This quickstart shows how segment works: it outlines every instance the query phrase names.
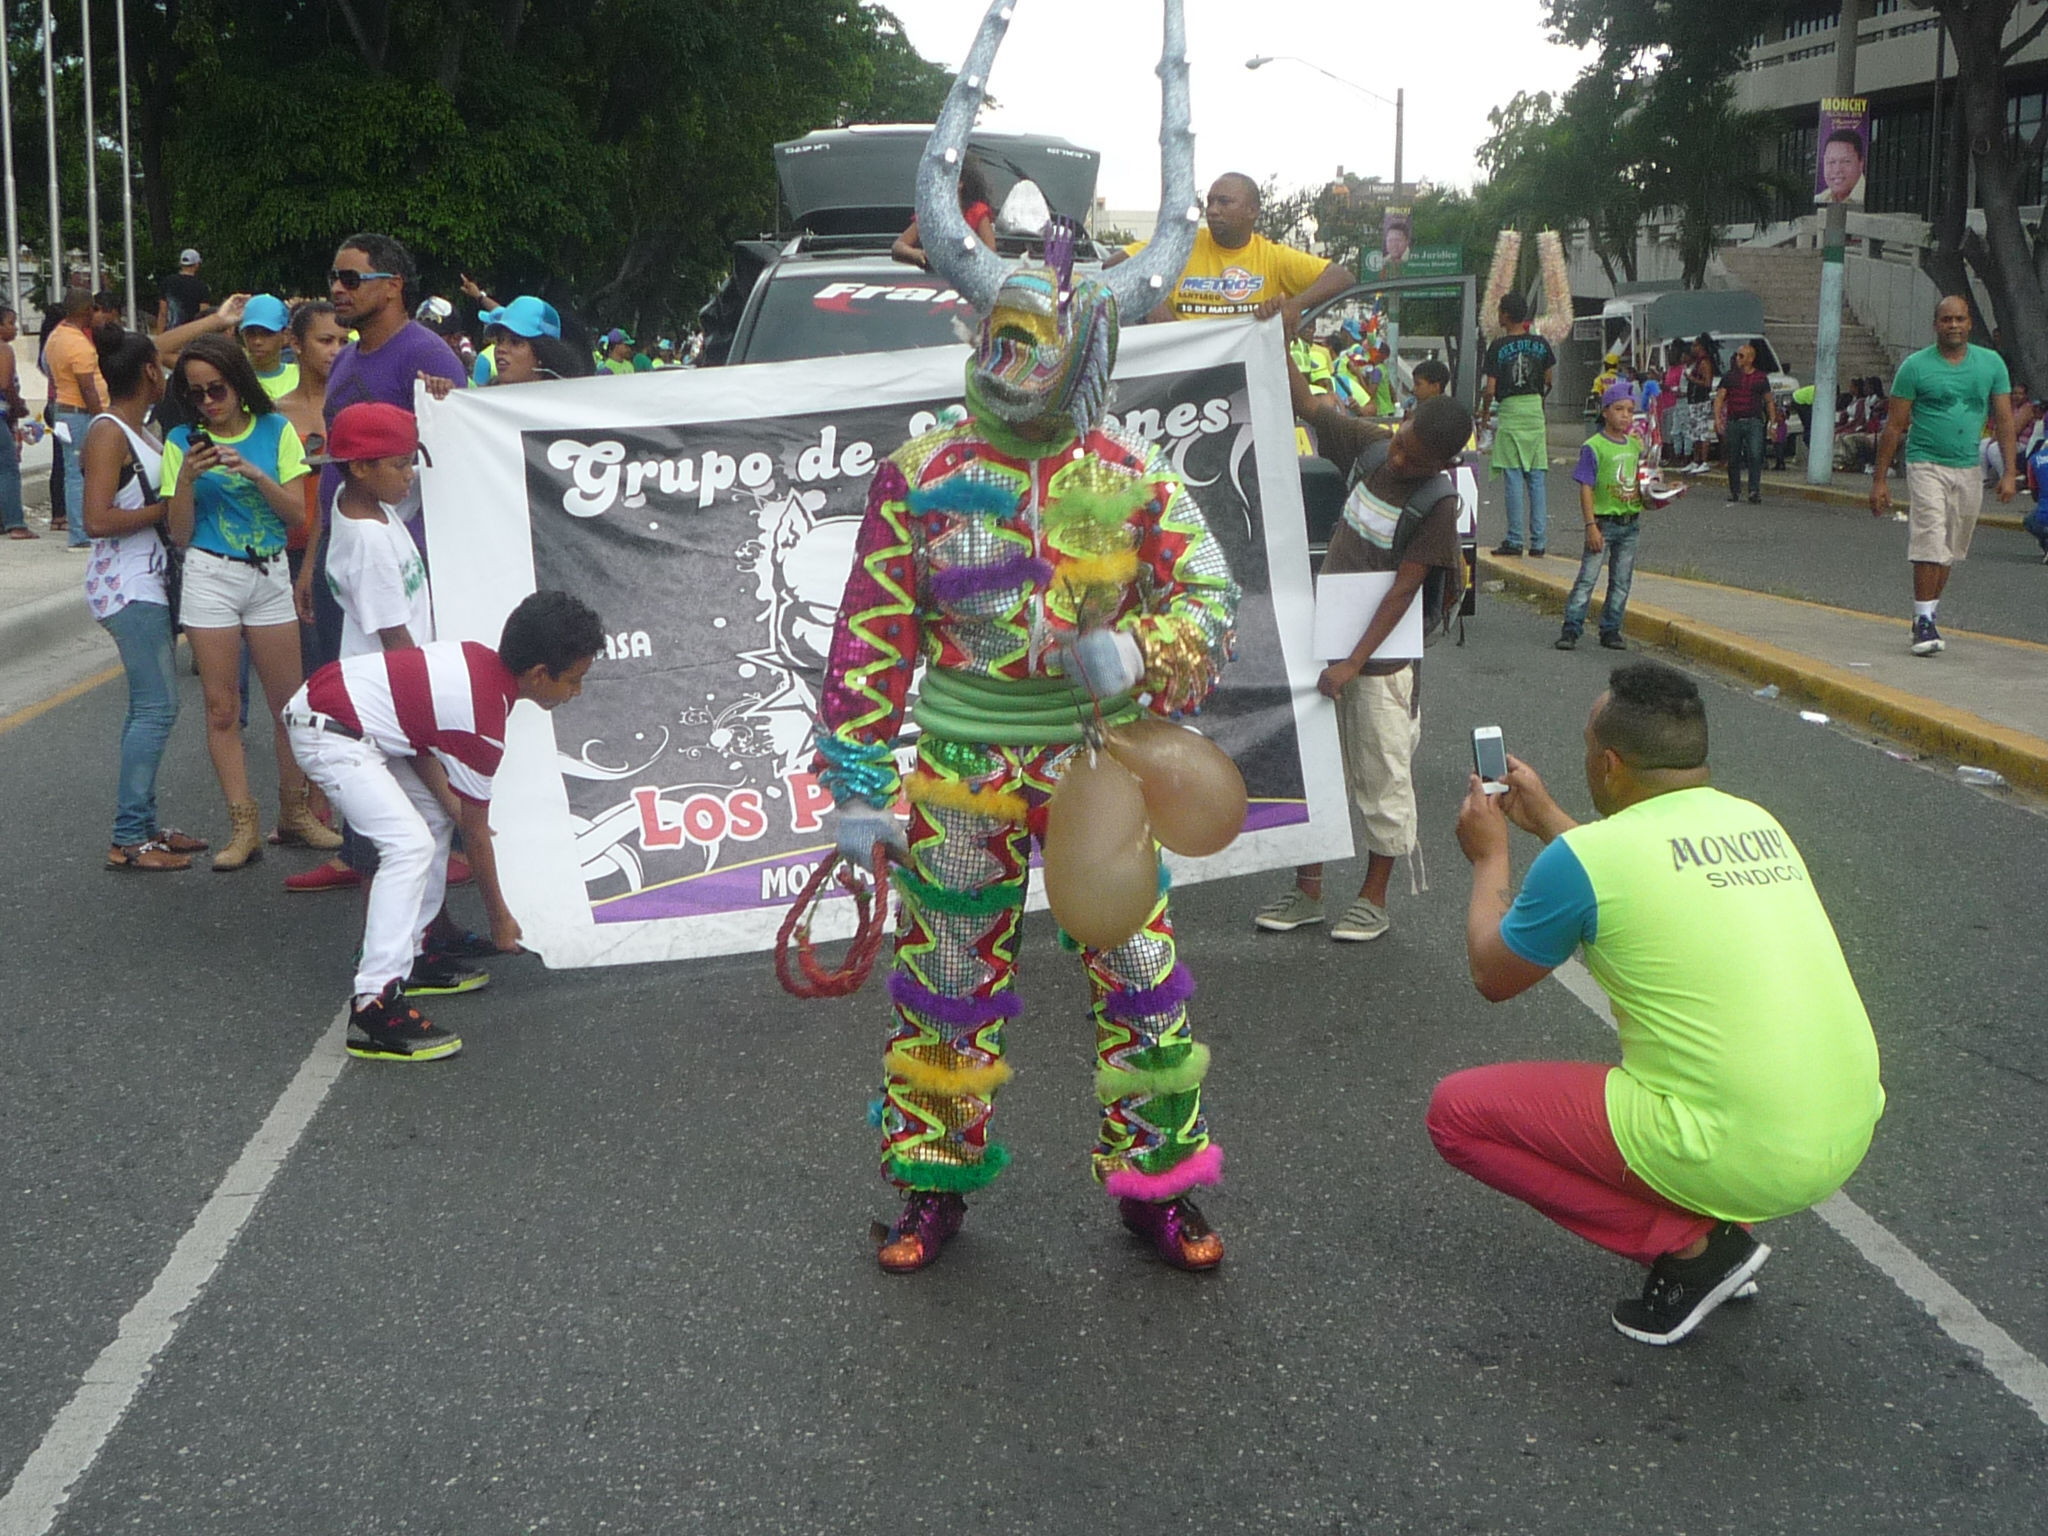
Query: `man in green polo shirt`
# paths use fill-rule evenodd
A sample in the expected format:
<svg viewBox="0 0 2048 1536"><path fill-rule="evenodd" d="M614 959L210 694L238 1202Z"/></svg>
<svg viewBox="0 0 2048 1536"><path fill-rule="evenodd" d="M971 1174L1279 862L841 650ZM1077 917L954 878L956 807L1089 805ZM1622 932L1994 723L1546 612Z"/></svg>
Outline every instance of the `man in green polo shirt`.
<svg viewBox="0 0 2048 1536"><path fill-rule="evenodd" d="M1510 757L1507 795L1489 796L1475 777L1457 825L1459 841L1475 871L1466 932L1471 975L1483 996L1496 1003L1526 991L1583 947L1586 965L1611 1000L1620 1038L1621 1064L1522 1061L1457 1072L1438 1084L1428 1114L1429 1133L1446 1161L1649 1271L1641 1297L1618 1302L1611 1320L1624 1335L1657 1346L1682 1340L1724 1299L1753 1292L1752 1278L1770 1252L1747 1225L1798 1212L1830 1196L1861 1163L1885 1103L1872 1027L1806 866L1787 833L1764 808L1709 787L1705 709L1694 683L1669 667L1642 662L1615 669L1585 728L1587 787L1604 819L1581 826L1563 813L1530 767ZM1511 820L1546 842L1512 904L1508 825Z"/></svg>
<svg viewBox="0 0 2048 1536"><path fill-rule="evenodd" d="M2008 367L1998 352L1970 344L1971 322L1968 302L1958 295L1942 298L1935 315L1936 344L1909 355L1894 377L1887 420L1877 446L1870 506L1874 517L1890 513L1889 471L1902 439L1905 445L1909 499L1909 558L1913 566L1914 620L1909 648L1914 656L1933 656L1946 648L1934 621L1952 566L1965 560L1982 503L1981 442L1988 419L1998 443L2004 468L1997 483L1998 500L2010 503L2016 492L2015 432Z"/></svg>

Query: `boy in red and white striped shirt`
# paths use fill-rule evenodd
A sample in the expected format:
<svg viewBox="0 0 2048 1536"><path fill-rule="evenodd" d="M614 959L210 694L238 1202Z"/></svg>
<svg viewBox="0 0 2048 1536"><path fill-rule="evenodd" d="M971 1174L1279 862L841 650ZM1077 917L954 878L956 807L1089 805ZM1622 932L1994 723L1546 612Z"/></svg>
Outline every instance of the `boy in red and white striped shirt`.
<svg viewBox="0 0 2048 1536"><path fill-rule="evenodd" d="M354 829L376 846L380 866L371 884L346 1049L359 1058L416 1062L453 1055L461 1038L429 1021L403 999L403 985L443 897L451 836L458 823L488 916L492 941L505 953L519 950L520 927L503 900L488 823L492 781L503 756L507 717L520 698L549 711L576 697L605 636L597 614L566 592L540 592L527 597L508 618L497 650L471 640L355 656L319 669L283 711L295 757ZM422 775L413 764L423 753L444 772Z"/></svg>

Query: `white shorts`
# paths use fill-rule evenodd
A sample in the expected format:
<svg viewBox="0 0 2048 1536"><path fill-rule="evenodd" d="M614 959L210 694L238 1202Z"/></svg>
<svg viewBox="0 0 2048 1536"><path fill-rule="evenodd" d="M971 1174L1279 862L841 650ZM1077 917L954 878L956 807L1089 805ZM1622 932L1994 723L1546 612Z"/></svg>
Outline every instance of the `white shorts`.
<svg viewBox="0 0 2048 1536"><path fill-rule="evenodd" d="M184 627L206 629L274 626L297 623L287 559L283 551L259 566L231 559L197 548L186 551L179 619Z"/></svg>
<svg viewBox="0 0 2048 1536"><path fill-rule="evenodd" d="M1982 505L1984 486L1978 467L1954 467L1914 461L1906 466L1909 501L1909 558L1910 562L1948 565L1965 561Z"/></svg>
<svg viewBox="0 0 2048 1536"><path fill-rule="evenodd" d="M1411 713L1415 672L1409 667L1388 676L1360 675L1341 690L1336 701L1340 743L1355 842L1362 852L1397 858L1411 853L1417 842L1417 811L1410 766L1421 736L1420 720Z"/></svg>

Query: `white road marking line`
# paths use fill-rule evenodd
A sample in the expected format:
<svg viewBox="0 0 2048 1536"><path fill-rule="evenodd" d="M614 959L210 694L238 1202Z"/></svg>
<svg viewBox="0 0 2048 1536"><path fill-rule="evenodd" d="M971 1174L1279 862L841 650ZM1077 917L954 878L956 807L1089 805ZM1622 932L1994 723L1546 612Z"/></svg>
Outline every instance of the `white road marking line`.
<svg viewBox="0 0 2048 1536"><path fill-rule="evenodd" d="M46 1536L74 1485L93 1464L187 1314L217 1272L224 1257L323 1102L347 1058L343 1048L348 1008L344 1005L188 1228L147 1293L121 1320L115 1337L100 1354L0 1501L0 1536Z"/></svg>
<svg viewBox="0 0 2048 1536"><path fill-rule="evenodd" d="M2029 1352L1849 1197L1839 1191L1812 1211L1928 1314L1945 1335L1979 1356L1989 1373L2048 1426L2048 1364ZM1608 997L1580 961L1573 957L1553 972L1555 979L1612 1028L1616 1026Z"/></svg>

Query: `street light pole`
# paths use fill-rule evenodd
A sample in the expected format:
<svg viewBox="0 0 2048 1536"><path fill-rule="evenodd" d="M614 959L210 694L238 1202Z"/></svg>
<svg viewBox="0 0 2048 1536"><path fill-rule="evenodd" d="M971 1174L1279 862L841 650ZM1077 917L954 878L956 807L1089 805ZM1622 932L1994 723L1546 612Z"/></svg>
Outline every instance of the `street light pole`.
<svg viewBox="0 0 2048 1536"><path fill-rule="evenodd" d="M1835 405L1839 367L1841 324L1845 283L1847 203L1831 200L1826 211L1814 374L1814 408L1806 477L1809 484L1826 485L1832 480ZM1864 0L1842 0L1838 19L1834 92L1837 98L1852 98L1855 93L1856 67Z"/></svg>
<svg viewBox="0 0 2048 1536"><path fill-rule="evenodd" d="M1303 65L1332 80L1395 110L1395 135L1393 181L1396 200L1402 195L1404 185L1403 172L1403 146L1405 111L1405 88L1397 89L1396 99L1390 99L1306 59L1291 55L1268 56L1258 55L1247 60L1244 67L1248 70L1256 70L1271 62L1286 61Z"/></svg>

